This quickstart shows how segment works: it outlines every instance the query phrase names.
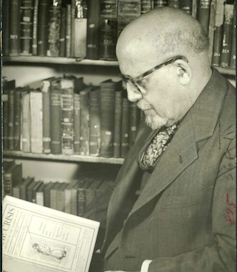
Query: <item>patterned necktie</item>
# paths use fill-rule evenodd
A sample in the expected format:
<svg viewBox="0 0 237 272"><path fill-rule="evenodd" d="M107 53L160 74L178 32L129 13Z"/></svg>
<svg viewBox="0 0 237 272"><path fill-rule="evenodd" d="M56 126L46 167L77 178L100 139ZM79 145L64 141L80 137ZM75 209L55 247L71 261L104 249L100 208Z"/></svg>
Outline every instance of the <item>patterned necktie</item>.
<svg viewBox="0 0 237 272"><path fill-rule="evenodd" d="M175 124L170 127L163 127L155 137L154 137L152 142L148 147L144 153L141 160L144 166L149 168L154 166L157 160L161 155L167 148L171 140L178 128L179 123Z"/></svg>

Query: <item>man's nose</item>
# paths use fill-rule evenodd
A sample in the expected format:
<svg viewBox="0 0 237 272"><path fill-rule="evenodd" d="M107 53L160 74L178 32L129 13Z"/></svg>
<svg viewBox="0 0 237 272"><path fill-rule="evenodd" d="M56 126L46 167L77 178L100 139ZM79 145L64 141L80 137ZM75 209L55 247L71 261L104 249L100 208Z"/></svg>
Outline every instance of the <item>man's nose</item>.
<svg viewBox="0 0 237 272"><path fill-rule="evenodd" d="M128 100L131 102L135 102L141 99L142 99L142 94L138 91L134 88L136 87L131 87L130 84L127 84L127 90Z"/></svg>

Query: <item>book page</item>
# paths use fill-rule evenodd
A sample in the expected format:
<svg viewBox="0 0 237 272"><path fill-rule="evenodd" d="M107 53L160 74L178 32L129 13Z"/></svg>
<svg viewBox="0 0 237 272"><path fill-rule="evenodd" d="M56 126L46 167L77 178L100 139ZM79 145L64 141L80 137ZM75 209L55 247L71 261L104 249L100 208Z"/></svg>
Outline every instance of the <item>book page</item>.
<svg viewBox="0 0 237 272"><path fill-rule="evenodd" d="M50 270L55 271L87 272L89 267L93 251L99 226L99 223L94 221L61 212L11 197L6 196L3 203L2 238L3 262L3 270L11 272L20 271L17 262L25 268L34 266L36 269L30 271L46 271Z"/></svg>

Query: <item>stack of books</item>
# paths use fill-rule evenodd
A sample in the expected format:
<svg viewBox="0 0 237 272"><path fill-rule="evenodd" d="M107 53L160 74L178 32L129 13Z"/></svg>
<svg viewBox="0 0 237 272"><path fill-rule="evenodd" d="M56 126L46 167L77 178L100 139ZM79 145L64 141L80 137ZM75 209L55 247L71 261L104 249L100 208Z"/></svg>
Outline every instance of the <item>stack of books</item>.
<svg viewBox="0 0 237 272"><path fill-rule="evenodd" d="M138 129L139 124L143 119L144 116L135 104L129 102L126 95L126 91L122 86L122 81L115 82L110 79L101 82L100 86L86 86L83 82L83 77L77 77L69 75L57 78L53 77L42 80L40 89L32 89L27 86L15 88L15 80L3 81L3 150L16 150L28 153L49 154L60 154L71 155L76 154L86 156L118 157L125 157L129 148L134 142Z"/></svg>

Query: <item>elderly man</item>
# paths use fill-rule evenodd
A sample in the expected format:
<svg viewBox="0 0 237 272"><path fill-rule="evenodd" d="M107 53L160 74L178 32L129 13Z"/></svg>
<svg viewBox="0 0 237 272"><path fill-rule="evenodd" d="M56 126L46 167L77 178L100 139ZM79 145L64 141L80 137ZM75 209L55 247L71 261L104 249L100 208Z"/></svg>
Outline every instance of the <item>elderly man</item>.
<svg viewBox="0 0 237 272"><path fill-rule="evenodd" d="M235 216L236 210L235 191L235 89L218 71L211 67L208 57L208 40L203 29L195 19L178 9L160 8L143 15L128 25L120 35L117 45L117 55L121 72L126 83L128 98L131 102L136 102L138 107L145 112L145 123L141 126L135 142L129 152L117 177L117 185L112 195L108 209L106 234L102 252L104 256L104 270L164 272L214 272L235 271Z"/></svg>

